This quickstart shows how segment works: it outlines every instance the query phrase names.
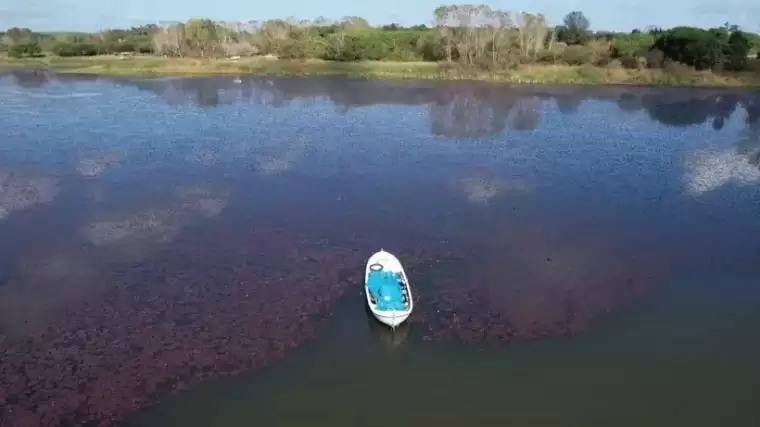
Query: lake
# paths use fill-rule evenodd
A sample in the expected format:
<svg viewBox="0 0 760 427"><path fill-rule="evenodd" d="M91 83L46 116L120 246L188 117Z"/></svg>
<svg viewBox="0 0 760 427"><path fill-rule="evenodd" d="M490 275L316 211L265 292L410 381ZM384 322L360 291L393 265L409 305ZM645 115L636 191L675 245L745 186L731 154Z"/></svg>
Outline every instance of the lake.
<svg viewBox="0 0 760 427"><path fill-rule="evenodd" d="M120 425L129 427L295 425L318 422L335 426L380 425L661 426L758 426L760 420L760 92L730 89L528 86L284 77L112 78L14 70L0 76L0 426ZM408 323L392 332L368 316L362 283L366 258L381 248L396 254L404 264L415 294L415 310Z"/></svg>

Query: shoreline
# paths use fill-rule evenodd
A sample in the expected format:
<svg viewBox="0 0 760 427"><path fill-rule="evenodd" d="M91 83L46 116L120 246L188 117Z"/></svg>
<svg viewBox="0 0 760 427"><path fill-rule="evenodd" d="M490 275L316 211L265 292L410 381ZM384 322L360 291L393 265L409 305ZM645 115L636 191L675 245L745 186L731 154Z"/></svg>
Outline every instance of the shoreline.
<svg viewBox="0 0 760 427"><path fill-rule="evenodd" d="M320 60L286 60L258 57L231 59L166 58L151 56L104 56L63 58L54 56L20 59L0 58L0 69L44 69L58 73L75 74L87 74L118 77L183 76L249 75L322 76L340 76L376 79L406 79L448 81L479 81L514 84L627 85L689 87L760 87L760 73L719 74L707 71L696 71L689 69L670 71L658 69L626 69L618 67L601 67L590 65L575 66L558 64L540 64L522 65L512 70L488 71L432 62L404 62L382 61L340 62Z"/></svg>

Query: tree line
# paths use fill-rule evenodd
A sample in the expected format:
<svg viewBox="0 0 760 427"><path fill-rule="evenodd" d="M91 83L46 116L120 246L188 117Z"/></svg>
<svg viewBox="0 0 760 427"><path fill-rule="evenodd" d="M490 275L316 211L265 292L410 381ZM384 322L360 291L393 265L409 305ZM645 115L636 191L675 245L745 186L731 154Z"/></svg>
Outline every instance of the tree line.
<svg viewBox="0 0 760 427"><path fill-rule="evenodd" d="M243 22L219 22L206 19L196 19L164 25L148 25L124 29L111 29L97 33L43 34L24 28L12 28L0 34L0 48L13 57L38 56L48 52L63 57L111 54L149 54L170 57L193 57L208 58L265 55L291 59L317 58L335 61L383 60L394 61L433 61L490 69L506 69L528 63L560 63L575 65L617 66L627 68L691 67L702 70L760 71L760 35L744 31L732 24L708 29L682 26L669 29L652 28L626 33L590 30L591 21L582 11L572 11L566 15L561 25L551 26L543 14L509 12L484 5L444 5L434 10L432 25L405 27L396 24L374 27L361 17L346 17L338 21L321 18L313 20L278 19Z"/></svg>

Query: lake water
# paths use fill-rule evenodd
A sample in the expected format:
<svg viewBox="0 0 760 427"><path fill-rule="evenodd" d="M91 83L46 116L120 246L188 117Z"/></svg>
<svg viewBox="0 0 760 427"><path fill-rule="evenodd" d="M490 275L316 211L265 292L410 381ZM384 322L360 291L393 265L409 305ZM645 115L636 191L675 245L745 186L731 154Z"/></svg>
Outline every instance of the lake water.
<svg viewBox="0 0 760 427"><path fill-rule="evenodd" d="M675 426L760 426L760 93L753 91L616 87L515 87L470 83L384 82L326 78L277 78L251 77L118 79L24 71L0 76L0 427L94 424L131 426L366 425ZM393 332L377 324L366 312L361 279L366 258L381 247L397 255L406 266L417 302L409 323Z"/></svg>

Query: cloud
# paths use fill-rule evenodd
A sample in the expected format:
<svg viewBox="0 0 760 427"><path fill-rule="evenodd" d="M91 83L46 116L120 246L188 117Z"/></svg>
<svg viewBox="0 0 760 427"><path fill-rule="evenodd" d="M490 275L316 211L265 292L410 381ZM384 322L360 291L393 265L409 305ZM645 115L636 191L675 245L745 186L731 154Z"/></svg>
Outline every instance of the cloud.
<svg viewBox="0 0 760 427"><path fill-rule="evenodd" d="M17 171L0 169L0 222L12 213L17 211L21 211L38 205L52 202L58 193L58 181L53 178L44 176L32 175Z"/></svg>

